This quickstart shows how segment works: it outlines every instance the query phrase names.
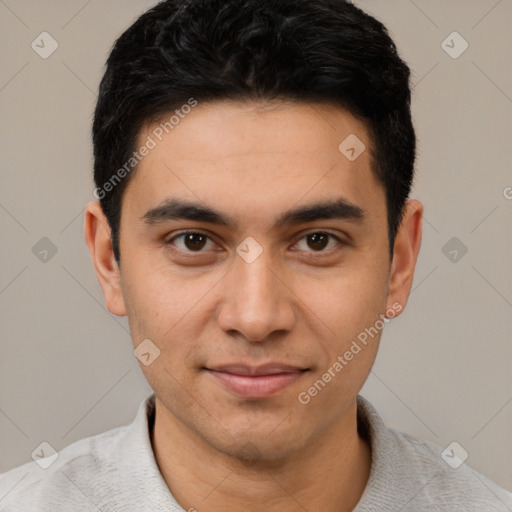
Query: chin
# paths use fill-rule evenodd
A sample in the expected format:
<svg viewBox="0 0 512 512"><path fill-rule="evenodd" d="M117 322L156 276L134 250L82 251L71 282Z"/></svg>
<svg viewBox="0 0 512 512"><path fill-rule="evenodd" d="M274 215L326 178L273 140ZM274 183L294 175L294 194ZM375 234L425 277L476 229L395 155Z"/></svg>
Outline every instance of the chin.
<svg viewBox="0 0 512 512"><path fill-rule="evenodd" d="M276 466L304 447L306 440L301 437L293 437L291 432L285 431L278 433L267 431L258 433L253 431L250 433L245 433L239 436L233 436L226 444L226 439L205 439L214 449L228 456L238 460L245 466L253 466L257 464L263 467L267 465ZM297 435L298 429L292 429ZM304 433L302 431L299 436Z"/></svg>

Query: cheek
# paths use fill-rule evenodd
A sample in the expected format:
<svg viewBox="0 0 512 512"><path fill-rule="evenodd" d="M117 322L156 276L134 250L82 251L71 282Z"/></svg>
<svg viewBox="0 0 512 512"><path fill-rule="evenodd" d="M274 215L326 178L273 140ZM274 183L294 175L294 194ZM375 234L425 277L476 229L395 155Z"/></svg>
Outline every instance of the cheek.
<svg viewBox="0 0 512 512"><path fill-rule="evenodd" d="M382 332L386 325L382 317L386 310L386 296L378 286L371 288L366 287L350 290L343 286L337 287L332 286L330 290L340 294L340 299L323 302L321 312L322 319L332 332L326 337L320 335L317 339L317 353L324 352L321 362L301 390L301 395L297 396L298 402L308 407L312 414L323 414L329 410L333 416L339 415L345 401L358 394L370 372L376 357Z"/></svg>
<svg viewBox="0 0 512 512"><path fill-rule="evenodd" d="M139 327L164 343L167 334L180 322L200 299L202 286L194 279L185 279L170 272L170 266L154 260L144 263L143 258L133 258L130 265L126 265L126 293L130 307L130 313L136 316L141 324Z"/></svg>
<svg viewBox="0 0 512 512"><path fill-rule="evenodd" d="M160 353L156 361L149 366L140 366L151 385L161 383L173 386L173 376L181 382L187 381L193 376L190 372L197 367L200 355L205 350L200 343L201 334L215 314L215 305L210 302L208 294L219 280L219 276L204 275L200 277L189 274L185 276L176 272L171 272L169 265L153 266L151 272L145 271L143 263L134 263L126 288L126 293L130 305L127 309L134 348L143 340L150 339L158 348Z"/></svg>
<svg viewBox="0 0 512 512"><path fill-rule="evenodd" d="M355 263L341 268L333 269L321 279L314 277L298 279L295 291L310 311L310 315L316 316L323 324L330 339L337 339L340 348L367 327L373 325L380 315L385 312L387 296L387 275L381 267L360 263Z"/></svg>

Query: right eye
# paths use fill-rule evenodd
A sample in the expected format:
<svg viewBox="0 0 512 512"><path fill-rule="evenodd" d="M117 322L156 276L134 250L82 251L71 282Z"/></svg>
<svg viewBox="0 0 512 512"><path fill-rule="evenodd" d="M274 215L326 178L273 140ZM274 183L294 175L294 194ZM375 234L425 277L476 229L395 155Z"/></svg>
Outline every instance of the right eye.
<svg viewBox="0 0 512 512"><path fill-rule="evenodd" d="M166 241L166 245L172 245L176 247L181 251L189 253L196 253L207 252L201 249L208 246L208 242L210 242L210 247L216 245L210 237L204 233L196 231L185 231L187 232L182 232L175 235ZM176 243L174 242L181 239L180 243Z"/></svg>

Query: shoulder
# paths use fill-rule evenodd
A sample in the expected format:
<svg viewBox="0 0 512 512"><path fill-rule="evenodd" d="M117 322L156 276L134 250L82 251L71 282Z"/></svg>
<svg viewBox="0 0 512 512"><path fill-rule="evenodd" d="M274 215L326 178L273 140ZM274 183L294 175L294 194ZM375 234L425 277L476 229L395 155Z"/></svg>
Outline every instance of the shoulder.
<svg viewBox="0 0 512 512"><path fill-rule="evenodd" d="M129 427L123 426L74 442L58 452L55 461L48 457L26 463L0 475L0 512L42 512L60 510L69 510L78 511L94 509L94 497L87 495L89 489L102 488L106 476L112 475L115 467L114 456L116 445Z"/></svg>
<svg viewBox="0 0 512 512"><path fill-rule="evenodd" d="M390 428L391 435L395 437L396 445L400 447L400 454L406 471L420 475L432 475L425 483L425 487L421 494L440 510L452 510L454 505L463 506L466 511L475 511L502 512L512 510L512 494L466 464L466 456L458 447L451 444L445 449L438 445L395 430Z"/></svg>
<svg viewBox="0 0 512 512"><path fill-rule="evenodd" d="M358 400L358 420L362 425L362 429L369 438L372 451L372 464L370 478L362 498L356 512L397 510L420 512L435 510L441 511L462 510L469 512L506 512L512 510L512 494L469 466L463 449L453 443L444 448L436 444L387 427L371 403L359 395Z"/></svg>

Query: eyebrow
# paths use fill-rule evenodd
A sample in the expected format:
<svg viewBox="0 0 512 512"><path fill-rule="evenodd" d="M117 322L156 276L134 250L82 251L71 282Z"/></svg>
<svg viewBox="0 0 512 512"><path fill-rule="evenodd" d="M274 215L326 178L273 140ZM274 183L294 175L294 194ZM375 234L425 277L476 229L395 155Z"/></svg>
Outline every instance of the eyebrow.
<svg viewBox="0 0 512 512"><path fill-rule="evenodd" d="M147 225L155 225L174 220L187 220L204 222L226 227L232 230L238 228L238 223L234 217L226 213L222 213L198 203L178 198L168 198L156 207L146 212L141 218ZM274 228L281 226L288 226L320 220L335 219L360 222L365 220L366 214L365 210L359 206L343 198L316 203L291 209L281 214L274 224Z"/></svg>

